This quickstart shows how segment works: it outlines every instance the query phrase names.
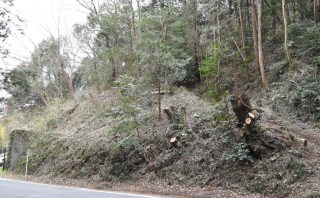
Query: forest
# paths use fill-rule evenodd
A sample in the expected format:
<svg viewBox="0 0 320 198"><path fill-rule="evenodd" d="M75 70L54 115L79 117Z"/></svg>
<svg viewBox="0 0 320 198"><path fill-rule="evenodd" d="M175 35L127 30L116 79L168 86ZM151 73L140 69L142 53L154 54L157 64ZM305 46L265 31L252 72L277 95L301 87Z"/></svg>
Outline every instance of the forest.
<svg viewBox="0 0 320 198"><path fill-rule="evenodd" d="M30 132L30 148L37 154L31 162L30 174L37 176L47 175L78 179L89 178L98 174L99 182L124 183L137 180L143 183L153 179L160 182L163 188L159 190L155 182L149 191L178 195L191 193L190 197L212 197L205 187L218 187L228 191L243 192L233 196L308 197L319 197L320 168L320 136L320 0L112 0L108 1L86 0L77 0L78 4L88 12L86 24L74 24L72 36L61 35L48 37L36 46L28 61L23 61L13 69L1 71L1 87L10 97L2 97L5 107L1 124L8 132L20 129ZM0 37L4 43L13 30L23 33L19 26L24 21L4 7L13 7L15 2L2 0L0 11ZM10 53L1 43L0 52L4 58ZM164 192L164 186L171 186L169 190ZM24 169L18 165L17 173ZM18 164L24 164L23 157Z"/></svg>
<svg viewBox="0 0 320 198"><path fill-rule="evenodd" d="M36 47L29 62L23 62L13 70L5 74L3 87L12 97L9 102L16 107L22 106L31 102L47 105L56 98L65 99L74 97L75 90L86 87L95 88L99 93L113 86L115 81L121 77L126 76L134 79L136 85L144 89L157 90L168 89L170 85L192 87L200 83L206 85L208 97L215 101L219 101L224 95L245 89L246 85L257 79L261 79L261 88L268 90L270 86L266 66L285 59L289 67L293 68L297 61L304 60L309 64L318 64L317 48L316 43L309 53L302 50L307 43L317 41L319 35L317 23L320 17L320 1L251 1L247 0L231 1L154 1L149 2L137 1L109 1L98 4L94 1L79 1L80 4L90 12L86 24L75 24L73 38L67 38L62 35L57 38L51 37L44 40Z"/></svg>

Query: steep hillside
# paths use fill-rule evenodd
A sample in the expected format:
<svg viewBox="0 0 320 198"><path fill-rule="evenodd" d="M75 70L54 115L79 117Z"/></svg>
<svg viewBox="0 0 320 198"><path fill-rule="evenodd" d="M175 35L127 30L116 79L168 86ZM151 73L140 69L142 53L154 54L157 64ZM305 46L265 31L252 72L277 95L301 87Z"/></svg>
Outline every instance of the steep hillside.
<svg viewBox="0 0 320 198"><path fill-rule="evenodd" d="M170 122L164 113L162 121L158 120L156 106L152 94L139 103L139 111L136 122L122 110L121 95L115 90L110 90L101 94L87 93L77 100L64 103L57 103L49 108L42 111L33 111L11 117L11 127L23 127L33 131L32 141L30 147L33 151L30 163L30 171L32 175L56 178L83 179L93 182L100 182L104 181L110 184L119 184L123 183L139 185L151 189L161 188L173 195L185 192L185 189L197 189L197 193L191 193L186 197L213 197L212 193L220 189L225 189L221 193L231 197L252 196L263 195L273 197L320 197L320 156L320 133L319 126L311 123L304 123L294 114L285 117L286 108L293 109L305 115L303 111L290 103L283 104L291 95L286 89L291 88L293 92L298 90L291 87L290 82L282 84L278 83L273 84L272 92L267 94L263 92L253 95L251 103L259 111L258 134L266 143L260 147L259 156L251 150L248 143L243 136L244 130L238 127L235 116L229 103L227 112L225 103L212 105L183 88L176 90L174 94L163 96L162 103L163 107L174 106L186 107L186 116L184 121L178 124ZM170 138L177 137L178 141L177 145L170 144ZM24 156L20 162L20 171L23 171ZM307 146L301 143L300 139L307 139ZM301 76L294 81L299 84ZM150 102L146 102L149 97ZM18 123L14 122L19 119Z"/></svg>

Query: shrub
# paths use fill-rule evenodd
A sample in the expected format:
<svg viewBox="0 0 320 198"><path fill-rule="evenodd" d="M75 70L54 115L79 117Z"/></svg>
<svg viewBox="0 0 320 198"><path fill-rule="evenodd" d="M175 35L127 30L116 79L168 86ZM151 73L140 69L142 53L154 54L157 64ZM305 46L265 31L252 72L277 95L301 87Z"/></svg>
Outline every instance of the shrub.
<svg viewBox="0 0 320 198"><path fill-rule="evenodd" d="M140 135L139 132L139 121L138 114L140 111L140 109L138 105L138 99L134 83L134 79L133 78L126 75L122 76L120 76L118 80L115 83L119 89L121 94L121 100L122 104L120 108L113 108L114 115L122 115L128 118L132 121L131 122L130 126L134 127L136 131L138 136Z"/></svg>
<svg viewBox="0 0 320 198"><path fill-rule="evenodd" d="M235 145L234 152L225 157L226 160L229 161L235 162L238 161L243 162L247 164L247 163L251 163L253 162L253 158L251 157L250 152L246 143L240 143Z"/></svg>

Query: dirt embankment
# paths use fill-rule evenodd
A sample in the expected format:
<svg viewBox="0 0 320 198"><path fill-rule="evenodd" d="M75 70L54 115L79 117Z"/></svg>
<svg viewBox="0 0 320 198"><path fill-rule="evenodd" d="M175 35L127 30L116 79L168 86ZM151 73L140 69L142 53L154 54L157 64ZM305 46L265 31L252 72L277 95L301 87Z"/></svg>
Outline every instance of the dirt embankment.
<svg viewBox="0 0 320 198"><path fill-rule="evenodd" d="M163 107L173 106L186 108L186 115L181 123L171 123L163 113L163 118L160 122L157 117L156 104L151 103L139 105L138 126L132 117L124 115L116 93L112 92L96 95L91 95L81 100L57 105L46 111L28 118L29 127L36 132L29 147L34 151L30 161L30 174L46 179L50 178L57 183L67 183L104 189L106 188L135 191L147 191L158 194L179 195L186 197L257 197L261 196L280 197L315 197L320 196L319 145L319 129L307 124L303 124L298 120L292 122L285 117L273 113L268 103L257 105L259 99L253 98L253 106L259 106L260 112L260 118L257 122L259 136L272 137L282 137L274 139L264 139L266 145L282 145L277 148L264 146L258 156L248 147L248 143L243 136L243 129L238 127L235 116L230 105L227 112L224 105L212 105L184 89L180 89L174 95L164 95L163 100ZM178 138L178 144L174 146L169 142L172 137ZM18 170L23 170L24 159L22 156ZM300 139L308 139L308 146L301 144Z"/></svg>

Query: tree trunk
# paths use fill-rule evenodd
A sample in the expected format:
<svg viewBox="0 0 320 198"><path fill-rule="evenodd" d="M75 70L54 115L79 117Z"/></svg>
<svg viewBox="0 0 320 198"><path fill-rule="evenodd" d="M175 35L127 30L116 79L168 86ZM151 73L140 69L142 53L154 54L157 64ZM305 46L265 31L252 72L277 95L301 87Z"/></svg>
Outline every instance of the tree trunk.
<svg viewBox="0 0 320 198"><path fill-rule="evenodd" d="M317 25L317 0L314 0L314 7L313 5L314 9L313 7L314 15L314 20Z"/></svg>
<svg viewBox="0 0 320 198"><path fill-rule="evenodd" d="M158 119L160 120L162 119L161 110L161 67L159 63L157 67L158 83Z"/></svg>
<svg viewBox="0 0 320 198"><path fill-rule="evenodd" d="M241 41L243 53L242 53L244 57L245 60L246 58L246 49L245 51L246 45L245 37L244 28L244 20L243 13L242 0L238 0L239 14L240 29L241 31Z"/></svg>
<svg viewBox="0 0 320 198"><path fill-rule="evenodd" d="M137 40L140 36L141 32L140 28L141 16L141 11L140 0L136 0L137 6L138 18L137 33L137 38L136 38ZM137 76L140 77L142 76L142 70L141 66L138 66Z"/></svg>
<svg viewBox="0 0 320 198"><path fill-rule="evenodd" d="M137 4L138 14L138 20L140 23L141 19L141 11L140 0L136 0Z"/></svg>
<svg viewBox="0 0 320 198"><path fill-rule="evenodd" d="M263 85L267 91L268 89L269 91L269 85L264 65L264 60L263 47L262 30L262 0L256 0L257 9L258 17L257 24L258 22L258 45L259 61L260 71Z"/></svg>
<svg viewBox="0 0 320 198"><path fill-rule="evenodd" d="M194 25L193 23L194 27L194 55L196 62L197 65L200 66L200 61L199 46L199 42L198 19L198 4L197 0L193 0L193 8L195 9L194 12Z"/></svg>
<svg viewBox="0 0 320 198"><path fill-rule="evenodd" d="M71 77L67 74L65 70L62 70L63 75L62 73L62 75L66 84L68 92L68 96L69 98L73 98L74 94L74 90L72 81Z"/></svg>
<svg viewBox="0 0 320 198"><path fill-rule="evenodd" d="M300 18L301 20L305 20L306 16L306 10L307 12L306 3L308 2L304 1L297 1L298 5L299 15L300 13Z"/></svg>
<svg viewBox="0 0 320 198"><path fill-rule="evenodd" d="M296 2L295 0L291 0L292 7L291 5L292 9L292 18L290 18L290 13L289 6L285 6L288 10L287 14L288 16L287 17L292 20L292 23L295 23L296 20L295 17L296 19L295 14L297 13Z"/></svg>
<svg viewBox="0 0 320 198"><path fill-rule="evenodd" d="M317 0L317 12L318 22L320 19L320 0Z"/></svg>
<svg viewBox="0 0 320 198"><path fill-rule="evenodd" d="M68 94L68 97L72 97L71 98L75 95L74 94L73 88L72 81L67 73L64 68L65 68L64 63L61 56L59 52L57 53L58 57L60 66L60 74L62 90L61 91L63 92L63 83L66 86ZM62 92L61 94L64 95Z"/></svg>
<svg viewBox="0 0 320 198"><path fill-rule="evenodd" d="M220 11L220 7L221 7L219 0L218 3L217 19L218 33L218 41L220 45L221 39L221 34L220 19L219 15ZM220 71L220 58L219 56L217 68L217 72L219 75Z"/></svg>
<svg viewBox="0 0 320 198"><path fill-rule="evenodd" d="M290 66L292 64L292 60L290 54L288 46L288 37L287 16L285 6L286 8L286 0L282 0L282 9L284 24L284 32L285 40L284 44L287 61Z"/></svg>
<svg viewBox="0 0 320 198"><path fill-rule="evenodd" d="M258 47L257 30L257 23L256 8L255 3L254 1L256 0L252 0L251 3L252 1L252 29L253 45L254 43L253 47L255 58L254 56L254 61L257 68L259 70L260 66L259 68L259 61L258 56L259 58Z"/></svg>
<svg viewBox="0 0 320 198"><path fill-rule="evenodd" d="M112 57L108 60L110 60L112 67L112 73L111 78L112 76L112 81L116 81L118 77L118 70L113 57Z"/></svg>
<svg viewBox="0 0 320 198"><path fill-rule="evenodd" d="M98 69L97 64L98 64L97 61L97 57L96 52L93 48L93 71L91 71L91 72L93 76L93 82L99 94L101 91L101 89L99 79Z"/></svg>
<svg viewBox="0 0 320 198"><path fill-rule="evenodd" d="M137 34L136 27L135 16L135 12L133 2L134 1L130 0L130 6L132 14L131 17L133 32L133 38L136 39Z"/></svg>
<svg viewBox="0 0 320 198"><path fill-rule="evenodd" d="M245 25L246 29L249 29L250 27L250 0L246 0L245 7L245 14L244 18L247 19L244 21L246 21Z"/></svg>
<svg viewBox="0 0 320 198"><path fill-rule="evenodd" d="M130 0L129 3L131 14L131 21L129 21L130 26L130 57L133 56L134 52L133 47L135 40L136 42L137 37L137 33L135 19L135 12L133 2L133 0ZM133 75L135 71L134 70L132 67L132 62L133 62L131 58L129 58L127 62L128 62L128 72L132 75Z"/></svg>
<svg viewBox="0 0 320 198"><path fill-rule="evenodd" d="M276 10L277 2L276 0L272 0L271 2L271 6L272 22L272 29L273 35L276 35L277 33L277 12Z"/></svg>
<svg viewBox="0 0 320 198"><path fill-rule="evenodd" d="M129 34L129 51L130 57L133 53L133 41L135 37L135 29L134 24L135 26L134 22L135 18L134 20L134 11L132 5L132 0L129 2L130 4L132 14L131 18L128 18ZM128 63L126 64L128 72L131 76L133 73L131 61L131 59L124 58L127 60L124 62Z"/></svg>
<svg viewBox="0 0 320 198"><path fill-rule="evenodd" d="M229 13L231 16L233 12L232 5L232 0L228 0Z"/></svg>
<svg viewBox="0 0 320 198"><path fill-rule="evenodd" d="M317 24L319 22L320 18L320 0L314 0L314 13L315 23Z"/></svg>

